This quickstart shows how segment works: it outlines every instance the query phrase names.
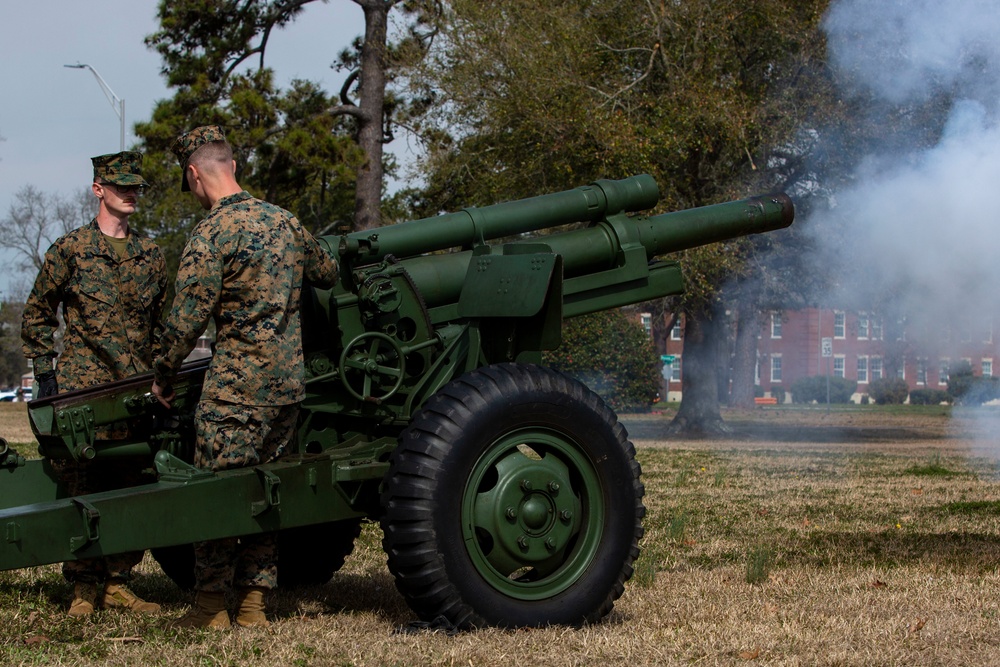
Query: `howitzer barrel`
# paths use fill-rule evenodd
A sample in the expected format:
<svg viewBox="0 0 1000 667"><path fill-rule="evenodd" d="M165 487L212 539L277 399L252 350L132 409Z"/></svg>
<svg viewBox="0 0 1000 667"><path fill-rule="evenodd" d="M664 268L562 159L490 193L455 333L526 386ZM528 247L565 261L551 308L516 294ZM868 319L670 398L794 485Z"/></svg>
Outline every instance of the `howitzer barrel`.
<svg viewBox="0 0 1000 667"><path fill-rule="evenodd" d="M564 275L567 279L616 268L621 260L623 247L630 244L644 246L647 260L666 254L742 236L785 228L793 223L795 206L785 193L780 193L646 217L636 216L599 224L587 228L568 231L514 243L541 243L563 259ZM454 302L462 290L472 255L471 251L445 255L415 257L404 260L402 264L418 286L427 305L433 307Z"/></svg>
<svg viewBox="0 0 1000 667"><path fill-rule="evenodd" d="M659 197L658 187L652 176L644 174L620 180L603 180L571 190L478 208L470 208L450 214L402 223L373 232L356 232L341 238L339 251L342 258L361 257L365 261L376 261L390 254L398 258L410 257L444 249L467 246L485 241L572 223L597 221L615 213L647 210L655 206Z"/></svg>

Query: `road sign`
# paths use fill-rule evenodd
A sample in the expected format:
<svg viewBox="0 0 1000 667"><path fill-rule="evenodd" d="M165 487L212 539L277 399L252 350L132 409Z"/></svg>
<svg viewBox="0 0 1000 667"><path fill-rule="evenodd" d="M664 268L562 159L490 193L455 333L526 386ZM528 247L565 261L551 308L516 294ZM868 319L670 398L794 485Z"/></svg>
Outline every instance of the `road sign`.
<svg viewBox="0 0 1000 667"><path fill-rule="evenodd" d="M671 364L675 361L675 355L660 355L662 363Z"/></svg>
<svg viewBox="0 0 1000 667"><path fill-rule="evenodd" d="M822 357L827 358L833 356L832 345L832 338L825 337L821 339L821 351Z"/></svg>

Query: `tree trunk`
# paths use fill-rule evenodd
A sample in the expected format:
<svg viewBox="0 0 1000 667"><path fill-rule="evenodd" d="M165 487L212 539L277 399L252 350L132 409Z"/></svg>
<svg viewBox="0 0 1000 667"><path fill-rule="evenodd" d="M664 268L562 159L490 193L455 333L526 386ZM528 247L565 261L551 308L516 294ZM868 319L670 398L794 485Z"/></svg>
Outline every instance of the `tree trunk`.
<svg viewBox="0 0 1000 667"><path fill-rule="evenodd" d="M366 159L359 169L357 175L355 213L355 230L363 230L378 227L381 223L380 209L382 193L383 169L383 113L386 85L386 53L388 13L393 4L382 0L354 0L364 11L366 28L362 50L358 94L361 114L359 120L358 143L365 153Z"/></svg>
<svg viewBox="0 0 1000 667"><path fill-rule="evenodd" d="M727 435L731 429L723 422L720 410L717 376L717 367L719 347L719 337L722 332L721 319L714 317L710 309L687 313L685 319L682 377L682 401L677 414L668 428L669 435Z"/></svg>
<svg viewBox="0 0 1000 667"><path fill-rule="evenodd" d="M758 350L758 336L762 319L761 313L755 304L748 301L741 301L737 307L736 333L732 382L729 399L729 406L740 408L754 408L755 374Z"/></svg>

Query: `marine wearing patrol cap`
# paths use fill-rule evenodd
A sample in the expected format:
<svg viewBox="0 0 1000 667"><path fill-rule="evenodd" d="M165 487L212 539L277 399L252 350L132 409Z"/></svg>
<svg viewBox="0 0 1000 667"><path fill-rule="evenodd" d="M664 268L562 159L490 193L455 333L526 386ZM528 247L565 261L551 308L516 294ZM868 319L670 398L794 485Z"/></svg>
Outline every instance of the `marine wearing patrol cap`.
<svg viewBox="0 0 1000 667"><path fill-rule="evenodd" d="M101 181L124 186L139 185L145 187L149 186L142 176L141 169L143 154L132 150L118 153L98 156L92 158L94 173L94 181Z"/></svg>
<svg viewBox="0 0 1000 667"><path fill-rule="evenodd" d="M190 190L186 177L186 171L189 159L197 149L208 143L227 140L221 127L217 125L209 125L195 128L177 138L171 146L171 150L179 159L182 171L181 182L181 191L185 192Z"/></svg>

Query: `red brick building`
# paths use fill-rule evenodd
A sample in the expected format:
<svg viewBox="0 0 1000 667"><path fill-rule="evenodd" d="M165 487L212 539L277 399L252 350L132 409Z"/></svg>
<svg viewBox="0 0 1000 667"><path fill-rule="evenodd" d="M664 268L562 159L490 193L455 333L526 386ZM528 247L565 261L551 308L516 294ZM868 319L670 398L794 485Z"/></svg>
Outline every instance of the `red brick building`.
<svg viewBox="0 0 1000 667"><path fill-rule="evenodd" d="M766 317L758 337L757 383L769 397L777 386L785 391L787 401L791 384L803 377L829 374L858 381L854 401L867 394L869 384L892 373L904 379L910 388L946 389L949 368L958 361L970 362L975 375L992 376L994 360L1000 358L1000 346L994 338L992 320L986 321L978 329L952 330L945 327L938 331L917 333L898 326L888 331L883 320L866 312L814 309L776 311ZM663 356L668 399L680 399L683 364L682 326L678 323L668 336Z"/></svg>

